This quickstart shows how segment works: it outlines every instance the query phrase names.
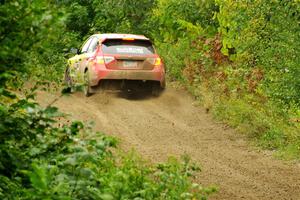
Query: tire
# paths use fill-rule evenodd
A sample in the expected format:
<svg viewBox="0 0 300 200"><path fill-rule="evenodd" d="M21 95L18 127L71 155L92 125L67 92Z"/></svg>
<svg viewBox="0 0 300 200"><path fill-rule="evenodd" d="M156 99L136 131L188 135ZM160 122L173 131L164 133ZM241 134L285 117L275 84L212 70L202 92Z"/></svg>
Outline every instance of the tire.
<svg viewBox="0 0 300 200"><path fill-rule="evenodd" d="M152 95L156 97L160 96L160 95L162 92L164 88L161 87L159 82L155 83L157 82L153 83L152 88Z"/></svg>
<svg viewBox="0 0 300 200"><path fill-rule="evenodd" d="M65 87L65 91L70 93L71 91L72 93L72 89L73 83L72 79L70 75L70 71L69 67L67 67L64 74L64 81Z"/></svg>
<svg viewBox="0 0 300 200"><path fill-rule="evenodd" d="M166 81L165 78L161 84L161 88L164 90L166 87Z"/></svg>
<svg viewBox="0 0 300 200"><path fill-rule="evenodd" d="M88 97L92 95L91 88L89 81L89 73L87 69L84 74L84 82L83 91L85 96Z"/></svg>

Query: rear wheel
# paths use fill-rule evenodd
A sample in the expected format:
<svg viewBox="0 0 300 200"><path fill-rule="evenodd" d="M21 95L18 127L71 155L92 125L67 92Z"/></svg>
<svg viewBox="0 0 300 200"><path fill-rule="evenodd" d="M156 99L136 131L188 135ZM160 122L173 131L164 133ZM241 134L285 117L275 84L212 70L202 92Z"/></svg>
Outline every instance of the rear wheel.
<svg viewBox="0 0 300 200"><path fill-rule="evenodd" d="M91 96L92 92L91 93L91 88L89 80L90 80L89 77L89 72L86 70L84 74L84 84L83 91L85 96L87 97Z"/></svg>
<svg viewBox="0 0 300 200"><path fill-rule="evenodd" d="M159 82L154 82L152 86L152 95L157 97L160 96L160 95L162 92L164 88L161 87Z"/></svg>
<svg viewBox="0 0 300 200"><path fill-rule="evenodd" d="M161 84L162 89L165 89L166 85L166 81L165 78Z"/></svg>
<svg viewBox="0 0 300 200"><path fill-rule="evenodd" d="M67 67L64 74L64 82L66 87L65 88L67 92L71 92L72 91L72 87L73 85L72 80L70 74L70 69L71 68Z"/></svg>

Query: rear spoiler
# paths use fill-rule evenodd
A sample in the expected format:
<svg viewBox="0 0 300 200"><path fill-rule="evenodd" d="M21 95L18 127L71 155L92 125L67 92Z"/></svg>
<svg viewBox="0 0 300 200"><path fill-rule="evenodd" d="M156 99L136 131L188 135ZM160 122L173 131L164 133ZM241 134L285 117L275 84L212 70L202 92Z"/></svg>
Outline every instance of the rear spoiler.
<svg viewBox="0 0 300 200"><path fill-rule="evenodd" d="M151 39L146 38L142 38L126 37L121 37L123 38L119 37L121 38L104 38L99 40L100 43L104 43L106 41L111 40L115 40L130 41L148 41L152 44L153 43L149 40Z"/></svg>

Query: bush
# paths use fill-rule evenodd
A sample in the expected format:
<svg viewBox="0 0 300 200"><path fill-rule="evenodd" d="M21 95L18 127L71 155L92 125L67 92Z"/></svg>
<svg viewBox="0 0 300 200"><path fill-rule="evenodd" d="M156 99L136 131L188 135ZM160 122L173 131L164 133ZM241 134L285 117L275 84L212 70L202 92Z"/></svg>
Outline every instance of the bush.
<svg viewBox="0 0 300 200"><path fill-rule="evenodd" d="M160 53L166 63L168 74L171 80L179 80L184 83L191 92L201 100L207 111L212 110L216 116L241 132L246 134L253 139L261 146L268 149L278 149L289 158L298 158L299 152L299 86L299 43L298 34L299 4L295 1L213 1L176 1L168 0L164 1L158 1L150 21L159 27L151 32Z"/></svg>
<svg viewBox="0 0 300 200"><path fill-rule="evenodd" d="M258 67L264 71L264 75L263 88L265 93L275 101L283 103L287 105L295 103L299 104L300 85L299 78L300 72L298 66L300 62L299 57L300 56L299 35L295 33L299 32L298 24L299 18L299 3L295 1L233 1L216 1L220 8L220 12L216 15L220 25L219 30L222 35L222 42L223 46L222 51L225 55L229 55L235 62L240 64L240 68L248 68Z"/></svg>
<svg viewBox="0 0 300 200"><path fill-rule="evenodd" d="M96 30L107 31L125 31L139 32L143 26L142 22L147 16L143 13L138 15L140 9L147 10L152 9L153 1L129 1L119 2L117 12L111 1L66 1L62 2L41 0L32 2L24 1L5 1L0 4L1 21L0 59L2 64L0 72L0 199L137 199L205 199L215 189L202 187L192 183L192 172L198 169L186 159L181 162L174 160L156 166L148 164L134 154L117 153L118 151L116 139L100 133L96 133L89 127L78 121L68 122L60 112L54 107L49 106L42 108L34 100L34 93L37 87L25 92L18 87L17 80L31 80L30 86L48 81L57 82L61 79L64 68L64 57L68 48L77 46L83 37ZM17 94L11 91L18 91Z"/></svg>
<svg viewBox="0 0 300 200"><path fill-rule="evenodd" d="M134 154L112 153L112 149L117 147L116 139L91 130L92 129L77 121L66 124L61 113L54 107L42 108L32 100L32 94L28 94L27 98L21 100L8 91L1 93L0 112L0 119L1 123L0 130L0 199L106 199L204 199L215 189L203 188L189 181L194 171L199 169L191 164L186 157L181 164L173 159L166 163L155 166L148 165Z"/></svg>

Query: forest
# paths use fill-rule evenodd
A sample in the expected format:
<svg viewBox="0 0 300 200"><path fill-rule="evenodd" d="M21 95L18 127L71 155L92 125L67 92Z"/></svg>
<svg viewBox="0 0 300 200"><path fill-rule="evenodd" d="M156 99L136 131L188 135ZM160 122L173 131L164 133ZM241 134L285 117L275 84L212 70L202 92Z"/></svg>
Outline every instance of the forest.
<svg viewBox="0 0 300 200"><path fill-rule="evenodd" d="M211 193L217 192L215 187L203 187L193 181L193 174L200 169L185 155L181 160L170 158L167 162L155 165L147 163L135 153L126 153L121 151L118 145L118 139L100 132L95 132L91 126L80 121L64 122L62 126L58 126L58 119L66 117L59 109L51 105L43 108L35 99L37 90L59 89L63 87L62 77L66 66L66 60L73 54L69 52L72 47L78 48L86 38L95 33L128 33L145 35L152 40L167 66L168 82L177 82L187 89L215 119L227 124L246 136L260 148L274 151L281 159L298 160L300 153L300 13L300 0L240 0L89 0L1 0L0 5L0 163L0 199L7 199L166 199L207 199Z"/></svg>

